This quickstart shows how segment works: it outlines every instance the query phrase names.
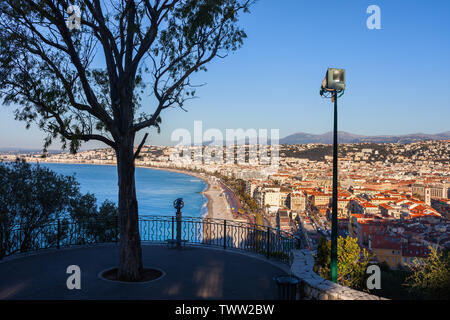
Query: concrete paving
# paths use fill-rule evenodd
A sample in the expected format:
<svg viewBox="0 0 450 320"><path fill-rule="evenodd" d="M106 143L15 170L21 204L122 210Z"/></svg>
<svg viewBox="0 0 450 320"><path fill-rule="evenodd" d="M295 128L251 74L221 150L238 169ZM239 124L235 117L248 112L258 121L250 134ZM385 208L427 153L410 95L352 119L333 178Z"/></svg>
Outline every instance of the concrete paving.
<svg viewBox="0 0 450 320"><path fill-rule="evenodd" d="M111 282L99 278L98 274L102 271L117 266L118 256L118 247L113 244L106 244L62 249L58 250L54 249L43 251L17 258L7 258L0 262L0 299L150 299L174 300L185 299L277 299L277 288L273 277L287 273L282 264L272 264L264 260L230 251L218 250L199 247L189 247L182 249L171 249L166 245L143 245L143 266L156 268L165 272L164 276L158 280L149 283L135 284ZM66 285L66 281L69 276L66 272L68 265L78 265L81 270L81 290L69 290Z"/></svg>

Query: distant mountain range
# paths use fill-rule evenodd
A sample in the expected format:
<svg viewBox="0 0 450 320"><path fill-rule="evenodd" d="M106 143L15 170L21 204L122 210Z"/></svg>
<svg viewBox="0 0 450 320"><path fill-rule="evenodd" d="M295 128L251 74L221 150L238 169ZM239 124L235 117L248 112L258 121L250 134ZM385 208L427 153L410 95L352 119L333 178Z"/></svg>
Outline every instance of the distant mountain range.
<svg viewBox="0 0 450 320"><path fill-rule="evenodd" d="M41 154L42 152L42 148L38 149L17 148L14 147L0 147L0 153L20 154L24 153L31 154ZM48 153L51 154L59 153L62 151L56 150L48 150Z"/></svg>
<svg viewBox="0 0 450 320"><path fill-rule="evenodd" d="M437 134L427 134L421 133L402 135L395 136L393 135L370 136L359 135L341 131L338 134L339 143L398 143L405 144L429 140L450 140L450 131ZM284 138L280 139L280 144L307 144L311 143L328 144L333 144L333 132L329 132L322 134L310 134L301 132L290 135Z"/></svg>
<svg viewBox="0 0 450 320"><path fill-rule="evenodd" d="M421 133L402 135L392 135L370 136L359 135L341 131L339 131L339 143L398 143L405 144L429 140L450 140L450 131L437 134L427 134ZM329 132L322 134L312 134L300 132L288 136L279 140L279 143L287 145L316 143L317 144L333 144L333 133ZM0 147L0 154L18 154L25 153L38 154L42 153L42 149L31 149L7 147ZM61 153L61 150L48 150L49 154ZM208 145L212 142L204 142L203 145ZM249 139L244 139L247 144ZM226 142L221 141L225 146ZM243 141L238 141L238 143L243 143ZM87 151L83 149L82 151Z"/></svg>

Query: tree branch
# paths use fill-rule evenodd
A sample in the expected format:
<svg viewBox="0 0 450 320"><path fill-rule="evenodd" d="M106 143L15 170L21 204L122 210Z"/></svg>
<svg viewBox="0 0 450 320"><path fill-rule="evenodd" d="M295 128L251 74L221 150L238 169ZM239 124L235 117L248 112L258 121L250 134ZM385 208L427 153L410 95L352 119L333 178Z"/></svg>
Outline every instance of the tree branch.
<svg viewBox="0 0 450 320"><path fill-rule="evenodd" d="M149 134L147 133L146 133L143 138L134 155L134 159L136 159L139 155L142 148L145 143L146 140Z"/></svg>

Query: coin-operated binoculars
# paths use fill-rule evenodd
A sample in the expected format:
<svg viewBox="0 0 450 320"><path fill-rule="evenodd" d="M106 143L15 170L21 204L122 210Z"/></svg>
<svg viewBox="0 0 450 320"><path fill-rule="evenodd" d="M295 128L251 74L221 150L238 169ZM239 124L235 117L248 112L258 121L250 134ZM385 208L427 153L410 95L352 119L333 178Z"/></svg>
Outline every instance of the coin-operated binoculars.
<svg viewBox="0 0 450 320"><path fill-rule="evenodd" d="M176 232L177 248L181 248L181 230L182 218L182 214L181 209L184 207L184 203L182 198L179 198L175 200L173 204L174 208L177 210L176 215L176 219L177 223Z"/></svg>

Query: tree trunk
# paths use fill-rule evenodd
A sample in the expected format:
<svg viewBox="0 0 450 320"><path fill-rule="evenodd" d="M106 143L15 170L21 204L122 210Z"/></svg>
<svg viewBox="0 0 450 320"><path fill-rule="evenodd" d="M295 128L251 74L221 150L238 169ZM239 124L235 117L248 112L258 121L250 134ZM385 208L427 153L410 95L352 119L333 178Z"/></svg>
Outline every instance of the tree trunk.
<svg viewBox="0 0 450 320"><path fill-rule="evenodd" d="M125 138L119 143L116 153L117 157L118 183L119 189L119 212L120 234L120 243L118 279L122 281L140 281L143 269L141 242L139 233L138 210L135 182L135 171L134 152L133 148L134 142L134 134L133 136Z"/></svg>

